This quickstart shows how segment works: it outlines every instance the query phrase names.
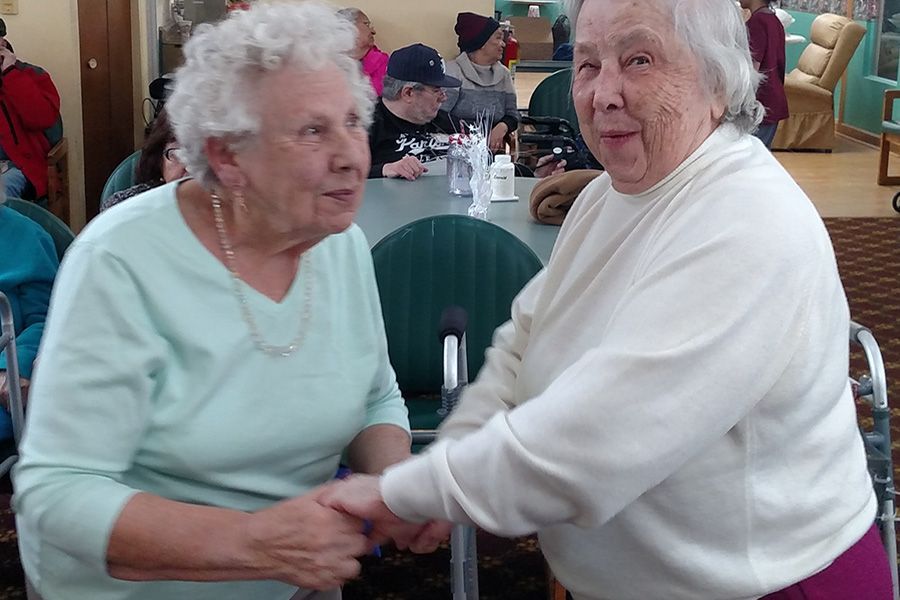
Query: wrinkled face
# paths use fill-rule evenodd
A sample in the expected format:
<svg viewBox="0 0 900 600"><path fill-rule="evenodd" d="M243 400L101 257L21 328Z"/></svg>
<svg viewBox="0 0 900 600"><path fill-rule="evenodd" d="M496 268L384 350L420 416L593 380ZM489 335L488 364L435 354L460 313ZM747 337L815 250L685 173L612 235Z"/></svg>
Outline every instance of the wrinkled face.
<svg viewBox="0 0 900 600"><path fill-rule="evenodd" d="M163 180L168 183L186 176L186 170L184 166L175 155L174 151L179 149L178 143L173 141L168 143L164 149L162 161L162 170Z"/></svg>
<svg viewBox="0 0 900 600"><path fill-rule="evenodd" d="M369 18L365 13L359 12L356 20L357 34L357 48L358 58L361 58L376 44L374 39L376 32Z"/></svg>
<svg viewBox="0 0 900 600"><path fill-rule="evenodd" d="M477 51L480 56L482 64L489 64L502 60L505 45L503 38L503 33L502 29L498 29L487 41L482 48Z"/></svg>
<svg viewBox="0 0 900 600"><path fill-rule="evenodd" d="M696 59L674 30L671 15L663 4L654 0L586 0L578 19L574 61L573 98L582 133L588 146L608 171L616 189L622 193L633 194L646 191L670 173L701 144L715 128L725 109L703 87Z"/></svg>
<svg viewBox="0 0 900 600"><path fill-rule="evenodd" d="M258 210L273 231L301 239L320 239L332 233L338 233L350 226L360 205L370 161L366 130L361 124L356 103L343 72L332 65L315 72L301 72L289 67L261 76L256 89L256 106L261 116L261 129L258 135L235 152L235 161L243 177L246 202L252 214Z"/></svg>
<svg viewBox="0 0 900 600"><path fill-rule="evenodd" d="M412 108L409 120L414 123L421 124L427 123L433 120L437 115L440 107L447 97L444 88L422 84L420 88L411 88L412 100Z"/></svg>
<svg viewBox="0 0 900 600"><path fill-rule="evenodd" d="M499 29L489 38L484 47L486 52L497 61L501 60L502 58L505 45L503 38L503 31Z"/></svg>

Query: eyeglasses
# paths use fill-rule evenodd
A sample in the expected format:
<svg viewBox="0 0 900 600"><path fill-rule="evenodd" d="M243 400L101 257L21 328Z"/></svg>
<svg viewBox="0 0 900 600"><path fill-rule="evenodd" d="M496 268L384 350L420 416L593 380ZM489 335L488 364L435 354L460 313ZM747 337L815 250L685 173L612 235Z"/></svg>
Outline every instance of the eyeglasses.
<svg viewBox="0 0 900 600"><path fill-rule="evenodd" d="M163 152L163 156L166 160L174 162L178 161L178 156L177 158L176 152L181 148L177 147L169 147Z"/></svg>
<svg viewBox="0 0 900 600"><path fill-rule="evenodd" d="M418 84L413 88L419 91L428 92L435 96L444 94L444 88L440 87L423 84Z"/></svg>

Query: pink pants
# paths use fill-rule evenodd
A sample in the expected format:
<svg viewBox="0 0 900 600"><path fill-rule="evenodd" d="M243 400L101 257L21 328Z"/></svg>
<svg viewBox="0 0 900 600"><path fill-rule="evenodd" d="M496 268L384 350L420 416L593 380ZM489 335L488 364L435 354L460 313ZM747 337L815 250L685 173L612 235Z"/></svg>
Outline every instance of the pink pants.
<svg viewBox="0 0 900 600"><path fill-rule="evenodd" d="M857 542L831 563L828 567L812 576L786 588L764 596L759 600L890 600L892 596L892 584L887 555L882 544L877 526L873 525L871 529Z"/></svg>

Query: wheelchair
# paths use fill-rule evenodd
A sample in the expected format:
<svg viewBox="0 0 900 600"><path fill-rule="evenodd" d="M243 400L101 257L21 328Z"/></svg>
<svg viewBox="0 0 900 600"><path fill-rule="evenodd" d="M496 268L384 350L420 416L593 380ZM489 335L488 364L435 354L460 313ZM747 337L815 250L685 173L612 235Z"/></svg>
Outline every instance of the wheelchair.
<svg viewBox="0 0 900 600"><path fill-rule="evenodd" d="M552 155L558 160L566 160L565 170L593 169L602 170L603 168L587 147L583 139L568 120L558 117L540 117L522 116L520 123L521 131L518 135L518 152L517 165L521 165L533 171L542 156Z"/></svg>

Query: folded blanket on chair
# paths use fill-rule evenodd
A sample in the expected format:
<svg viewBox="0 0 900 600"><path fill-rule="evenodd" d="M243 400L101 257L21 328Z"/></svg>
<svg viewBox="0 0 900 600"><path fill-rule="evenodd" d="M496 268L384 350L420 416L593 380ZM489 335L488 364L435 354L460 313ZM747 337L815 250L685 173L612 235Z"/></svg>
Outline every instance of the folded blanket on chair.
<svg viewBox="0 0 900 600"><path fill-rule="evenodd" d="M530 211L533 218L540 222L555 225L561 225L567 213L578 195L587 184L603 172L599 170L575 170L546 177L533 188L530 199Z"/></svg>

